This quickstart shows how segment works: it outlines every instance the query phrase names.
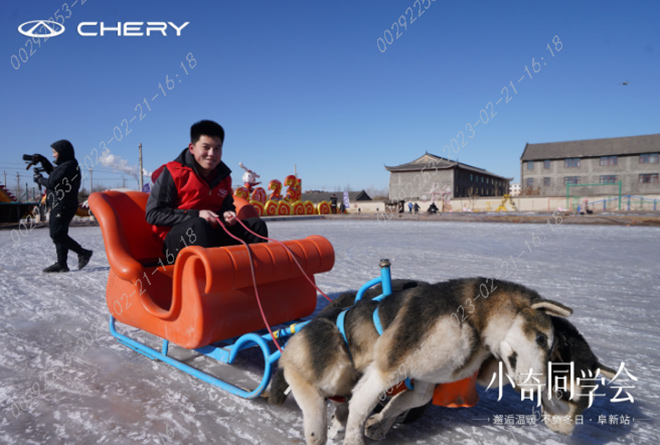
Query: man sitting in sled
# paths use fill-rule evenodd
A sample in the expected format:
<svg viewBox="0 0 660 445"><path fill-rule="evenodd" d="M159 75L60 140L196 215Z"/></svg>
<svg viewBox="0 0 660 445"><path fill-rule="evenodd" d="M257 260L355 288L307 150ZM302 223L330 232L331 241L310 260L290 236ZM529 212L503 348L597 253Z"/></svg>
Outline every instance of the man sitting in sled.
<svg viewBox="0 0 660 445"><path fill-rule="evenodd" d="M151 175L154 182L146 207L146 221L153 226L154 232L164 241L163 252L168 258L175 258L180 250L191 245L198 245L204 247L214 247L238 244L218 223L218 217L231 233L249 243L261 242L262 240L248 232L237 222L231 184L231 171L221 159L224 136L224 129L217 122L203 120L191 126L191 142L175 160L160 167ZM265 222L257 217L241 220L250 230L262 236L267 236L268 231Z"/></svg>

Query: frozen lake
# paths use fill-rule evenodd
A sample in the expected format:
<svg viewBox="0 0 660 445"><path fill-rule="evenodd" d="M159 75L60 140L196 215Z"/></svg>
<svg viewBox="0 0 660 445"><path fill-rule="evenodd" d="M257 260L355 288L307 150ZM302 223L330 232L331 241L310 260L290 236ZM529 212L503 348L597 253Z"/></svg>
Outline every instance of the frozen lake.
<svg viewBox="0 0 660 445"><path fill-rule="evenodd" d="M395 221L318 220L270 222L270 236L282 240L317 234L327 237L335 247L336 261L333 271L317 277L318 285L332 297L341 292L357 288L379 274L379 258L391 259L393 277L436 281L477 275L511 280L533 288L546 298L558 300L575 310L571 320L588 341L601 362L616 369L623 364L636 381L624 374L619 383L635 401L612 402L618 390L606 385L571 437L555 434L545 426L528 421L535 407L530 401L521 402L519 394L507 387L500 402L497 389L480 390L481 401L471 409L430 408L418 422L396 426L381 444L425 444L448 443L479 444L503 443L595 444L616 443L657 444L660 440L656 416L660 410L660 276L660 228L645 227L565 225L551 217L548 224L520 224ZM85 247L95 250L88 268L66 274L42 274L41 269L55 262L55 250L45 228L21 234L0 230L0 380L0 443L13 444L76 443L233 443L268 444L303 443L301 413L291 396L282 407L270 407L265 400L243 400L197 381L163 363L152 361L117 343L108 333L105 288L109 268L99 227L73 227L70 234ZM241 368L195 360L218 375L245 380L259 371L248 356ZM173 348L177 357L190 357L185 350Z"/></svg>

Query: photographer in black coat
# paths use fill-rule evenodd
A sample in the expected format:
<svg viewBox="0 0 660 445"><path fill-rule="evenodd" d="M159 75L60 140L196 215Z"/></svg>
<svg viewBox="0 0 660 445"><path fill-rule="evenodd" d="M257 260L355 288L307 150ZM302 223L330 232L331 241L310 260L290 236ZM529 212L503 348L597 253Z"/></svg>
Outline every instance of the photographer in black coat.
<svg viewBox="0 0 660 445"><path fill-rule="evenodd" d="M68 272L67 258L69 249L78 254L78 269L82 268L89 262L93 251L84 249L74 240L68 234L69 225L78 209L78 193L81 181L81 173L78 162L75 158L74 149L71 143L66 140L61 140L51 144L55 167L43 156L38 154L33 155L33 160L41 163L44 171L49 174L48 178L42 177L40 173L35 174L34 181L47 188L47 204L51 209L49 224L51 237L56 246L57 262L42 271L46 272Z"/></svg>

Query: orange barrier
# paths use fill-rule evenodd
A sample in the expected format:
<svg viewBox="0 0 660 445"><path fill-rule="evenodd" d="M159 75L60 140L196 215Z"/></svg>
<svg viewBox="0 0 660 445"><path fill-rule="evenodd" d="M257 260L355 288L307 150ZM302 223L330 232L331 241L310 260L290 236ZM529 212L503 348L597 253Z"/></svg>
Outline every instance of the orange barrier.
<svg viewBox="0 0 660 445"><path fill-rule="evenodd" d="M256 300L252 283L248 255L243 245L212 248L192 246L182 249L173 265L168 264L161 251L162 242L152 231L145 219L146 193L109 191L91 194L89 204L101 227L110 268L106 293L106 299L109 310L118 321L153 334L186 348L192 349L265 328ZM316 291L302 275L285 248L276 243L250 244L261 301L270 326L310 315L314 311L317 301ZM289 248L308 275L329 271L334 266L334 250L329 241L320 236L311 236L303 239L283 242ZM242 219L257 215L257 211L243 199L235 198L238 217Z"/></svg>

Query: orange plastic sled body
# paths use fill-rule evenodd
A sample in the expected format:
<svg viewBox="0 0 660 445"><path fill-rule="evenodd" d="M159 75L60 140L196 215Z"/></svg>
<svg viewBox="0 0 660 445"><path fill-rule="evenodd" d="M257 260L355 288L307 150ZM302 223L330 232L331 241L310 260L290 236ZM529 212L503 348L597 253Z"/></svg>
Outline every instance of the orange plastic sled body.
<svg viewBox="0 0 660 445"><path fill-rule="evenodd" d="M471 376L457 381L445 383L437 384L434 390L432 402L435 405L453 408L472 407L476 405L479 400L479 396L476 390L477 371ZM407 390L406 383L402 381L389 390L385 393L390 397Z"/></svg>
<svg viewBox="0 0 660 445"><path fill-rule="evenodd" d="M109 191L92 194L89 199L90 207L101 228L110 267L105 300L115 320L158 336L185 348L194 349L265 328L255 295L248 253L244 245L210 248L192 246L182 249L173 265L168 265L162 253L162 243L145 219L146 193ZM303 275L285 248L277 243L250 244L259 295L268 323L272 326L310 315L317 305L317 292ZM313 274L329 271L334 266L334 250L329 241L321 236L311 236L303 239L283 242L293 253L307 275L313 278ZM257 215L255 209L240 198L235 198L239 219Z"/></svg>
<svg viewBox="0 0 660 445"><path fill-rule="evenodd" d="M471 376L455 382L439 384L435 387L433 398L433 404L452 408L467 407L471 407L477 404L479 396L476 390L476 384L478 372Z"/></svg>

